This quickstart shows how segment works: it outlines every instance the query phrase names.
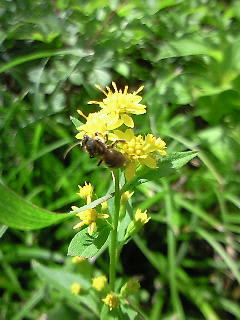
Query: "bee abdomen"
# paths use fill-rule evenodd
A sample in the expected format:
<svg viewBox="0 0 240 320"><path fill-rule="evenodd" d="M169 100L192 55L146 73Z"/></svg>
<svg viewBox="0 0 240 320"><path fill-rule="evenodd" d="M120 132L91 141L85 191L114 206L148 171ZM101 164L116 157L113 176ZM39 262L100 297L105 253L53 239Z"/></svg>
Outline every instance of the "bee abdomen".
<svg viewBox="0 0 240 320"><path fill-rule="evenodd" d="M126 159L124 155L120 152L116 150L112 149L109 150L104 154L103 159L106 165L111 168L119 168L123 167L126 161Z"/></svg>

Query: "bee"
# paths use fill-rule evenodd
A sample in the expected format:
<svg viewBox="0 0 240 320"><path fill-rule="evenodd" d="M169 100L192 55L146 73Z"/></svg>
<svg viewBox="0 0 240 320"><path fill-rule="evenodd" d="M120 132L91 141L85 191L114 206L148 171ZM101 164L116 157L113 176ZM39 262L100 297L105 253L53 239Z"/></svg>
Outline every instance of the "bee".
<svg viewBox="0 0 240 320"><path fill-rule="evenodd" d="M119 151L117 151L114 147L117 143L122 142L120 143L125 143L125 141L123 140L117 140L108 146L107 142L104 142L98 138L96 133L96 138L92 138L86 135L83 138L81 142L78 142L71 146L66 152L64 156L64 158L65 158L69 151L76 146L80 144L85 151L89 153L91 159L92 158L96 158L100 159L97 165L99 166L103 162L110 168L120 168L124 166L127 160L125 156Z"/></svg>
<svg viewBox="0 0 240 320"><path fill-rule="evenodd" d="M126 158L121 152L114 149L114 146L119 142L125 143L124 142L126 141L121 140L117 140L113 143L109 145L103 142L98 138L92 138L86 135L85 135L82 140L82 146L85 151L89 153L91 159L92 158L99 158L98 167L103 161L108 167L113 168L120 168L124 166L126 162Z"/></svg>

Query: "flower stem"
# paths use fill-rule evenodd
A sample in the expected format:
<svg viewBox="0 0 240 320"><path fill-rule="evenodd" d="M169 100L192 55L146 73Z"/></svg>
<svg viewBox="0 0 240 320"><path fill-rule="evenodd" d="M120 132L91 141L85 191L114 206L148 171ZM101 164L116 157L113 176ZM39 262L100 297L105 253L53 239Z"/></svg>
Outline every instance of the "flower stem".
<svg viewBox="0 0 240 320"><path fill-rule="evenodd" d="M109 277L110 287L113 292L114 290L116 274L116 268L117 248L117 232L119 219L120 205L120 196L119 175L119 170L117 169L113 170L113 174L115 187L115 191L114 204L115 209L113 219L113 228L111 232L110 245L110 258Z"/></svg>

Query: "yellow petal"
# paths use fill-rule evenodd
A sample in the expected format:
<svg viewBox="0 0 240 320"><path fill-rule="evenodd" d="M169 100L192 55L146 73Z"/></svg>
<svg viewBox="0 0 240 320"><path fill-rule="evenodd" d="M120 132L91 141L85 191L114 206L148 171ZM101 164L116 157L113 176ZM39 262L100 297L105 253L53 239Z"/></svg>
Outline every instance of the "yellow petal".
<svg viewBox="0 0 240 320"><path fill-rule="evenodd" d="M107 214L103 214L99 213L97 217L100 219L106 219L110 216Z"/></svg>
<svg viewBox="0 0 240 320"><path fill-rule="evenodd" d="M79 223L74 226L73 229L81 228L84 224L85 226L85 222L83 221Z"/></svg>
<svg viewBox="0 0 240 320"><path fill-rule="evenodd" d="M112 85L115 90L115 92L118 92L118 90L115 82L112 82Z"/></svg>
<svg viewBox="0 0 240 320"><path fill-rule="evenodd" d="M130 162L129 163L126 168L125 171L125 176L127 181L129 181L134 177L136 170L136 162L132 162L134 161Z"/></svg>
<svg viewBox="0 0 240 320"><path fill-rule="evenodd" d="M108 126L108 130L113 130L120 127L123 123L124 123L122 119L117 119L118 116L116 114L115 118L116 117L115 121L108 123L107 128Z"/></svg>
<svg viewBox="0 0 240 320"><path fill-rule="evenodd" d="M166 156L167 154L167 152L163 150L159 150L158 153L163 156Z"/></svg>
<svg viewBox="0 0 240 320"><path fill-rule="evenodd" d="M126 140L125 133L123 131L119 130L115 130L114 133L117 137L117 139L124 140Z"/></svg>
<svg viewBox="0 0 240 320"><path fill-rule="evenodd" d="M115 130L114 133L117 137L118 139L127 141L131 141L134 137L134 133L132 129L128 129L124 132L120 130Z"/></svg>
<svg viewBox="0 0 240 320"><path fill-rule="evenodd" d="M78 114L83 117L87 120L87 116L83 114L84 113L80 110L77 110Z"/></svg>
<svg viewBox="0 0 240 320"><path fill-rule="evenodd" d="M139 93L139 92L143 90L144 86L143 85L139 87L139 89L132 93L135 95Z"/></svg>
<svg viewBox="0 0 240 320"><path fill-rule="evenodd" d="M140 163L145 165L151 168L157 168L157 163L156 159L152 158L151 156L147 156L146 158L139 159L139 161Z"/></svg>
<svg viewBox="0 0 240 320"><path fill-rule="evenodd" d="M134 127L134 123L132 118L128 115L126 114L122 114L121 116L121 120L122 119L124 124L128 127L132 128Z"/></svg>
<svg viewBox="0 0 240 320"><path fill-rule="evenodd" d="M88 228L88 232L90 236L95 232L96 232L97 229L96 222L92 222L89 226Z"/></svg>
<svg viewBox="0 0 240 320"><path fill-rule="evenodd" d="M97 84L95 84L95 87L107 96L107 93Z"/></svg>
<svg viewBox="0 0 240 320"><path fill-rule="evenodd" d="M80 207L72 206L71 207L72 211L78 210L79 208Z"/></svg>
<svg viewBox="0 0 240 320"><path fill-rule="evenodd" d="M83 138L84 134L85 133L81 132L79 133L75 136L76 138L81 140Z"/></svg>

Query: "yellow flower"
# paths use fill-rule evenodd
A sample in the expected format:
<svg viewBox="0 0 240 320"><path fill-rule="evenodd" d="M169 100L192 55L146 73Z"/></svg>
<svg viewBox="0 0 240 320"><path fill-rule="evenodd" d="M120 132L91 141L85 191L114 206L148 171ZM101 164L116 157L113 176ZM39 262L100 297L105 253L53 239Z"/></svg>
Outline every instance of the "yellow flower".
<svg viewBox="0 0 240 320"><path fill-rule="evenodd" d="M117 308L117 307L119 303L118 297L112 292L110 293L103 299L102 300L105 304L109 306L110 310L110 311L115 308Z"/></svg>
<svg viewBox="0 0 240 320"><path fill-rule="evenodd" d="M150 217L148 217L147 212L146 210L142 212L141 209L137 209L134 218L134 220L129 223L124 239L126 241L130 239L130 237L131 237L141 229L143 225L147 223L150 219Z"/></svg>
<svg viewBox="0 0 240 320"><path fill-rule="evenodd" d="M147 212L147 210L146 210L142 212L141 209L138 208L136 211L134 219L136 223L138 223L142 225L146 224L150 219L150 217L148 217Z"/></svg>
<svg viewBox="0 0 240 320"><path fill-rule="evenodd" d="M86 260L86 258L78 256L76 256L72 258L72 263L75 264L80 263Z"/></svg>
<svg viewBox="0 0 240 320"><path fill-rule="evenodd" d="M132 192L127 191L123 193L121 197L121 202L124 203L130 199L134 193L134 191Z"/></svg>
<svg viewBox="0 0 240 320"><path fill-rule="evenodd" d="M108 208L108 206L107 201L105 201L101 203L101 209L102 211L106 211Z"/></svg>
<svg viewBox="0 0 240 320"><path fill-rule="evenodd" d="M124 132L117 130L114 131L115 139L124 140L125 142L118 145L119 149L122 153L126 155L127 159L129 160L125 169L125 173L127 180L131 180L135 173L136 169L139 164L147 166L151 168L157 168L157 161L155 157L157 153L163 156L167 155L167 153L164 149L166 148L166 144L162 139L154 137L152 134L148 134L144 137L140 135L134 137L134 133L132 129L128 129Z"/></svg>
<svg viewBox="0 0 240 320"><path fill-rule="evenodd" d="M81 289L81 285L79 283L75 282L71 285L70 290L71 288L71 293L74 295L78 295L79 294Z"/></svg>
<svg viewBox="0 0 240 320"><path fill-rule="evenodd" d="M107 278L104 276L99 276L92 279L92 287L96 289L98 291L102 291L104 288L107 281Z"/></svg>
<svg viewBox="0 0 240 320"><path fill-rule="evenodd" d="M93 139L96 135L100 136L105 137L109 135L109 131L113 130L121 126L123 122L113 117L109 114L107 113L103 110L99 111L100 112L90 113L87 118L79 109L78 113L85 117L87 121L85 121L87 122L76 129L80 131L76 136L77 139L81 139L86 135L87 135Z"/></svg>
<svg viewBox="0 0 240 320"><path fill-rule="evenodd" d="M101 108L112 116L116 120L120 119L125 125L132 128L134 127L134 123L132 119L128 114L137 114L137 115L146 113L146 106L139 103L143 98L137 94L143 89L143 85L136 91L132 93L128 93L128 86L125 86L124 90L118 90L115 82L112 82L112 85L115 91L113 91L108 87L106 87L107 91L103 90L99 85L94 85L102 92L103 92L106 97L103 101L89 101L89 104L98 104Z"/></svg>
<svg viewBox="0 0 240 320"><path fill-rule="evenodd" d="M79 186L79 193L76 193L81 197L79 198L86 199L87 199L87 203L88 205L91 201L93 192L93 188L91 184L89 183L88 185L85 181L85 184L82 188L79 184L78 188Z"/></svg>
<svg viewBox="0 0 240 320"><path fill-rule="evenodd" d="M92 208L76 214L82 221L74 226L73 229L76 229L81 227L85 225L88 225L88 231L89 235L92 235L95 231L96 233L97 227L96 220L99 219L105 219L109 217L109 215L107 214L97 213L97 211L93 208ZM72 210L76 210L80 208L73 206L72 205Z"/></svg>

